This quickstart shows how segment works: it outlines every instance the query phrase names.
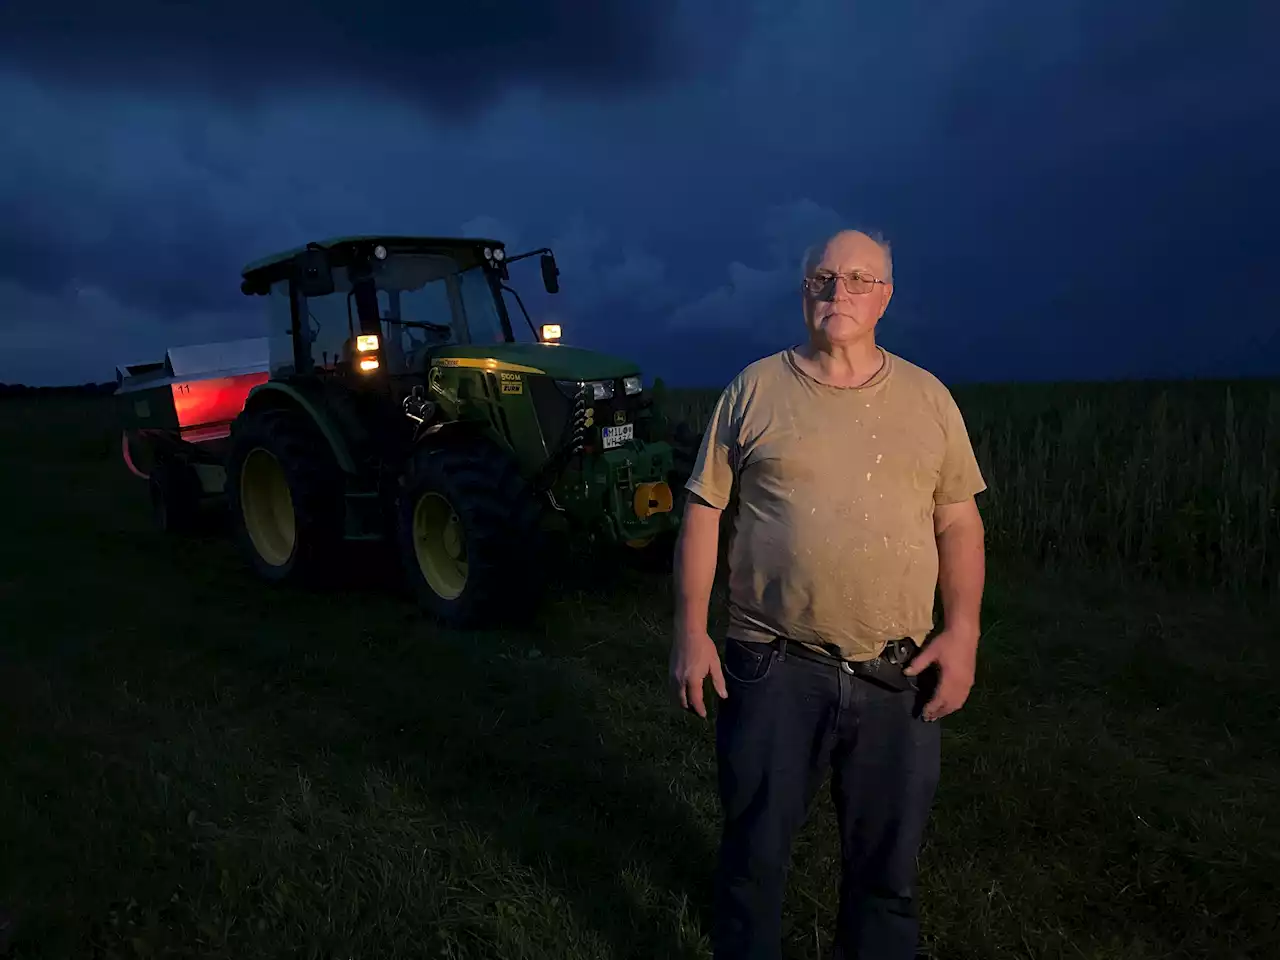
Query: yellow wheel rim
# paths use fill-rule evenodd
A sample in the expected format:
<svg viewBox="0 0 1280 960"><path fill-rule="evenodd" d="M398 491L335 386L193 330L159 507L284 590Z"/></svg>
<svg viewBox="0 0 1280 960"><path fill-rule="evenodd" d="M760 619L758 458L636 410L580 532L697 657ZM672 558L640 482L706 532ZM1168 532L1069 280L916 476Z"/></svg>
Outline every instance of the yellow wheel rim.
<svg viewBox="0 0 1280 960"><path fill-rule="evenodd" d="M468 566L464 533L461 522L448 500L438 493L430 492L420 497L414 508L412 528L415 554L421 573L433 591L445 599L454 599L461 594L467 582Z"/></svg>
<svg viewBox="0 0 1280 960"><path fill-rule="evenodd" d="M246 458L240 476L241 508L246 530L259 556L270 565L279 567L287 563L293 552L296 538L295 519L291 495L282 467L274 455L264 448L254 448Z"/></svg>

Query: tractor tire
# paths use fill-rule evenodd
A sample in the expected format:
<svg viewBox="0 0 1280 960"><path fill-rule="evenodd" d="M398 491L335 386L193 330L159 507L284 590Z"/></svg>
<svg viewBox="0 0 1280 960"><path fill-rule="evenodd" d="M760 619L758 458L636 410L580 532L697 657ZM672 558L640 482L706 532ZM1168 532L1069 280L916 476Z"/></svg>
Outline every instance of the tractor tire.
<svg viewBox="0 0 1280 960"><path fill-rule="evenodd" d="M183 536L196 532L199 523L202 494L202 486L194 469L188 464L178 460L164 459L155 463L148 477L148 481L153 521L162 533Z"/></svg>
<svg viewBox="0 0 1280 960"><path fill-rule="evenodd" d="M413 456L403 478L397 502L397 542L409 589L420 606L442 623L455 629L524 622L536 615L547 585L546 540L540 526L541 510L537 498L508 455L491 443L470 440L439 447L424 447Z"/></svg>
<svg viewBox="0 0 1280 960"><path fill-rule="evenodd" d="M285 410L267 410L236 425L232 435L227 465L226 495L235 538L254 571L268 581L313 586L326 583L334 573L343 537L345 503L343 477L326 441L304 415Z"/></svg>

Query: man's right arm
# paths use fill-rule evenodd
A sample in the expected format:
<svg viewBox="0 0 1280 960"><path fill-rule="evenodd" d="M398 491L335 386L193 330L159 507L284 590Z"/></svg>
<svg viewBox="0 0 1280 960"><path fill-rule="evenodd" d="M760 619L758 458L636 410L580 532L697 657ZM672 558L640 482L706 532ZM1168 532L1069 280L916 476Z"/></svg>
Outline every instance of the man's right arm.
<svg viewBox="0 0 1280 960"><path fill-rule="evenodd" d="M737 445L731 387L721 395L706 430L692 474L686 485L689 492L674 558L674 598L675 612L670 667L671 692L679 705L705 718L704 689L708 675L721 698L728 696L717 651L708 631L709 606L718 560L721 517L733 486Z"/></svg>
<svg viewBox="0 0 1280 960"><path fill-rule="evenodd" d="M727 692L717 649L708 631L709 603L715 577L719 545L721 510L691 492L687 502L674 560L675 600L675 618L670 663L670 679L674 698L681 707L706 718L704 698L705 680L710 676L717 694L723 699Z"/></svg>
<svg viewBox="0 0 1280 960"><path fill-rule="evenodd" d="M720 527L722 511L694 493L690 493L684 513L681 530L677 543L674 561L675 595L675 625L678 634L707 632L710 599L718 560Z"/></svg>

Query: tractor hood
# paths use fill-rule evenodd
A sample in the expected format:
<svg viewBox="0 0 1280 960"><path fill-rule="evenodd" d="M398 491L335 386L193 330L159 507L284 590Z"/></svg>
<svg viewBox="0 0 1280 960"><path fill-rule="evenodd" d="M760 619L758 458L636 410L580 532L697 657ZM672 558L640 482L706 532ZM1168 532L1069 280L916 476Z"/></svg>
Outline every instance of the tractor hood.
<svg viewBox="0 0 1280 960"><path fill-rule="evenodd" d="M501 343L489 345L447 346L434 351L434 361L450 365L449 361L461 362L465 365L530 374L544 374L558 380L595 380L616 379L640 373L638 365L633 362L598 352L557 344L533 343Z"/></svg>

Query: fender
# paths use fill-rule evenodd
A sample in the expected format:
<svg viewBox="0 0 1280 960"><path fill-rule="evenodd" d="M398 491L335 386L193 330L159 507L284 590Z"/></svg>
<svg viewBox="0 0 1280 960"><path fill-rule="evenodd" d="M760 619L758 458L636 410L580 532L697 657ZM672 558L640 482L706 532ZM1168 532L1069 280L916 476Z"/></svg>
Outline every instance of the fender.
<svg viewBox="0 0 1280 960"><path fill-rule="evenodd" d="M347 441L334 427L330 417L323 415L318 407L304 392L289 384L277 381L269 381L254 387L249 393L243 409L244 413L256 412L260 410L295 406L307 415L327 441L338 465L344 473L354 475L358 472Z"/></svg>

